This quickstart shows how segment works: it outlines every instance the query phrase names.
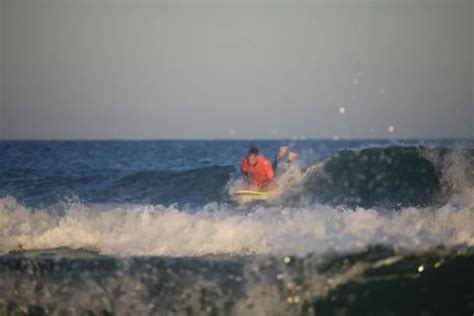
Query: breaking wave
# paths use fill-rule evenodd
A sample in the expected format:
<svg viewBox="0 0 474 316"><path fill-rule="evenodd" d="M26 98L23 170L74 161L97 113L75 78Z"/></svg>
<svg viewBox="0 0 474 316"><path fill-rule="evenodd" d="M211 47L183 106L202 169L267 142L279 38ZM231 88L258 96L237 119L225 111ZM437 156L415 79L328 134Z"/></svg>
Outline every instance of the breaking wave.
<svg viewBox="0 0 474 316"><path fill-rule="evenodd" d="M404 208L397 212L358 208L354 210L317 205L304 208L280 207L254 207L249 209L236 207L226 204L212 203L196 209L147 205L119 205L103 204L87 205L77 202L66 203L45 209L27 208L12 198L0 198L0 253L17 250L45 249L63 247L89 249L108 255L146 255L177 256L269 254L275 255L284 254L304 255L310 253L337 253L360 249L379 244L401 249L418 250L440 245L463 245L472 246L474 242L474 205L471 193L440 207Z"/></svg>

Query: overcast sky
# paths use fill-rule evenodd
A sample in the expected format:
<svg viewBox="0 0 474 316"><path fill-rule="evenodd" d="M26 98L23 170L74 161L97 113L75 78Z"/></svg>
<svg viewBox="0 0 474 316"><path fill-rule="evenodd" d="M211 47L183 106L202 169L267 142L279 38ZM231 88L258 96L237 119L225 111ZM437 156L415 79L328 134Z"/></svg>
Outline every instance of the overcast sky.
<svg viewBox="0 0 474 316"><path fill-rule="evenodd" d="M16 138L280 138L303 137L311 138L474 137L474 57L474 1L436 1L339 1L335 2L265 1L186 2L142 1L77 1L5 0L2 7L0 48L1 72L1 138Z"/></svg>

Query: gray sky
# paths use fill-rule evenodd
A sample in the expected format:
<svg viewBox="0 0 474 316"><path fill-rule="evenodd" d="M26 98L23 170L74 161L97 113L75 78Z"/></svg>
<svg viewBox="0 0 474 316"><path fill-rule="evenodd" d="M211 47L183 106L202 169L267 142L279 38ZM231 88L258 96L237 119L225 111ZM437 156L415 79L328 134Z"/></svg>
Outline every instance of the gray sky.
<svg viewBox="0 0 474 316"><path fill-rule="evenodd" d="M269 1L186 2L140 1L79 1L5 0L2 7L0 40L1 80L1 138L285 138L289 137L330 138L335 136L354 138L421 137L474 137L474 57L474 1L339 1L335 2Z"/></svg>

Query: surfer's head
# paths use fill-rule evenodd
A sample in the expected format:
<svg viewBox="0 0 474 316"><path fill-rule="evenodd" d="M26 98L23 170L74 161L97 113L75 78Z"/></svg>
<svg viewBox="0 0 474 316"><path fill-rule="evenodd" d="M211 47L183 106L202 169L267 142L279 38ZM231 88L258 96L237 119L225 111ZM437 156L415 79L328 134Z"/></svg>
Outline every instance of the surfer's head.
<svg viewBox="0 0 474 316"><path fill-rule="evenodd" d="M248 151L246 156L248 161L251 165L255 165L257 162L257 160L259 153L258 149L255 147L251 147Z"/></svg>

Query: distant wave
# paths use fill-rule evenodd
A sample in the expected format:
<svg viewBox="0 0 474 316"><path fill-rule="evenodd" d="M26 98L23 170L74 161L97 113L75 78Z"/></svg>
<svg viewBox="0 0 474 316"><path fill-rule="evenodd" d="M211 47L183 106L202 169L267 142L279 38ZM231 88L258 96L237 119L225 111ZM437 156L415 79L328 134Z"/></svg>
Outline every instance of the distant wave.
<svg viewBox="0 0 474 316"><path fill-rule="evenodd" d="M210 167L181 171L143 171L124 176L115 181L98 193L103 197L110 196L122 196L123 198L119 200L111 199L118 202L132 202L141 201L147 203L153 203L170 204L175 202L196 204L200 205L214 201L222 200L225 196L224 188L235 168L231 166L224 167L215 166Z"/></svg>
<svg viewBox="0 0 474 316"><path fill-rule="evenodd" d="M30 206L45 205L50 205L66 199L77 198L84 202L93 203L138 203L161 204L169 205L175 203L201 205L215 201L221 201L228 198L225 191L225 187L231 176L235 172L236 168L232 166L215 166L203 168L179 171L157 170L145 170L131 173L113 169L97 170L89 170L83 173L63 174L51 174L47 171L26 169L8 170L0 180L0 186L3 190L3 196L10 195Z"/></svg>

